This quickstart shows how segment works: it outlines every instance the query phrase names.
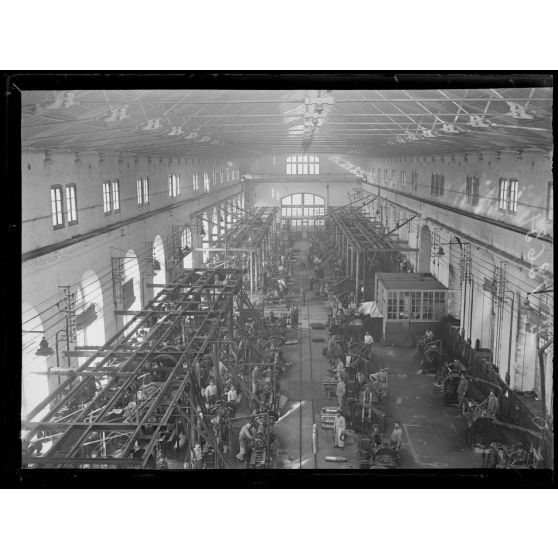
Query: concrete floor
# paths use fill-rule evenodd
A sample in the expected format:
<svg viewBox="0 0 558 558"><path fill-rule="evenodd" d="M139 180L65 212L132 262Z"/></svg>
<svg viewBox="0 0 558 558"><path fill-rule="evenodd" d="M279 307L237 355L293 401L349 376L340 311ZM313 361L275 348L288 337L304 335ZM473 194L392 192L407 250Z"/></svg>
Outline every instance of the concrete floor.
<svg viewBox="0 0 558 558"><path fill-rule="evenodd" d="M324 300L316 297L309 291L309 277L311 272L299 263L306 262L308 242L303 240L295 244L298 254L298 262L293 271L293 300L298 299L300 305L300 288L303 283L306 290L306 306L300 306L301 312L300 326L297 332L298 344L283 347L285 361L293 362L281 382L281 390L289 400L275 428L279 443L276 467L290 469L336 469L359 468L358 433L349 435L344 449L333 448L333 431L320 428L320 410L322 406L337 406L337 400L323 400L322 383L329 365L321 351L327 342L327 330L311 329L309 323L327 323L327 312ZM481 467L481 455L465 446L465 421L460 417L456 406L444 406L441 390L433 386L434 378L429 375L416 374L420 367L420 358L416 350L375 344L374 351L379 365L389 367L389 396L382 406L387 414L385 434L390 435L395 419L403 424L404 435L400 455L400 468L458 468ZM312 431L314 423L318 425L318 451L314 456L312 444ZM325 462L325 456L343 456L348 460L343 463ZM311 341L322 337L324 341Z"/></svg>

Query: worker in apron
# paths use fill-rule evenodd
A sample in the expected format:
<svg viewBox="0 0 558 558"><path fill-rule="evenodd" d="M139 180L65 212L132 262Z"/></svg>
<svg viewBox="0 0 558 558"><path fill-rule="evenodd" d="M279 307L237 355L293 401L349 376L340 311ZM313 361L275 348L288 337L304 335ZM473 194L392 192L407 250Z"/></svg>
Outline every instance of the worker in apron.
<svg viewBox="0 0 558 558"><path fill-rule="evenodd" d="M340 411L338 411L335 417L334 422L334 429L335 437L334 446L340 448L344 448L345 442L345 438L346 422L344 417Z"/></svg>

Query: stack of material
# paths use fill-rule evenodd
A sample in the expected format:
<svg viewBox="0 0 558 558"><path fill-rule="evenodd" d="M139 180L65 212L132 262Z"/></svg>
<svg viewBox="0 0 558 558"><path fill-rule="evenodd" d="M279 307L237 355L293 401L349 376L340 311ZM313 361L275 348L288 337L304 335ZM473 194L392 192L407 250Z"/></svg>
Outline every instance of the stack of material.
<svg viewBox="0 0 558 558"><path fill-rule="evenodd" d="M334 420L337 412L340 410L339 407L321 407L321 415L320 419L321 423L321 427L324 429L333 430L334 426Z"/></svg>

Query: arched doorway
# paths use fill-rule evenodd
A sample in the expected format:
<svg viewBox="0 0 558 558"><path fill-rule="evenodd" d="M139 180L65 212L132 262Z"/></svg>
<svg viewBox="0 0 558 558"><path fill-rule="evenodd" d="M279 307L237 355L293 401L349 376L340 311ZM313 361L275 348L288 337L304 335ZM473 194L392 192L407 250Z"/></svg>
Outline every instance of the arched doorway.
<svg viewBox="0 0 558 558"><path fill-rule="evenodd" d="M76 294L76 342L78 346L102 346L105 342L105 334L103 316L103 296L102 287L97 275L94 271L88 270L83 275ZM88 358L83 357L79 357L78 360L79 365L83 364Z"/></svg>
<svg viewBox="0 0 558 558"><path fill-rule="evenodd" d="M419 258L419 263L418 272L423 273L429 273L431 264L431 247L432 241L430 229L427 225L423 225L421 229L420 235Z"/></svg>
<svg viewBox="0 0 558 558"><path fill-rule="evenodd" d="M181 234L180 241L180 248L184 251L190 249L189 253L183 258L183 269L191 269L193 266L193 254L192 237L192 233L191 229L187 226L185 226Z"/></svg>
<svg viewBox="0 0 558 558"><path fill-rule="evenodd" d="M52 339L44 333L43 324L41 319L35 308L23 302L22 307L22 387L21 406L22 418L26 417L28 413L49 395L48 375L33 374L36 372L47 371L49 358L55 359L54 351L51 357L35 355L40 345L42 338L46 337L50 347L54 348L55 340L53 335ZM47 411L48 407L42 413ZM40 418L40 414L36 418Z"/></svg>
<svg viewBox="0 0 558 558"><path fill-rule="evenodd" d="M124 264L123 294L123 305L125 310L137 311L141 310L141 284L140 271L138 259L134 250L130 249L126 253L124 260ZM129 323L133 316L129 315L124 315L124 324Z"/></svg>
<svg viewBox="0 0 558 558"><path fill-rule="evenodd" d="M161 236L157 235L153 242L153 269L154 273L153 280L153 284L166 284L166 264L164 244ZM162 289L162 287L153 287L153 296L156 296Z"/></svg>

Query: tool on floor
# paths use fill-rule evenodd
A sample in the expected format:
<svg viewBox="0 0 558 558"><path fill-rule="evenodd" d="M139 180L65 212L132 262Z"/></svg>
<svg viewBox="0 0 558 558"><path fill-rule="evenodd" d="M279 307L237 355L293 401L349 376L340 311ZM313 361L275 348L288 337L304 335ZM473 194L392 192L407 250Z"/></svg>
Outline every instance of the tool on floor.
<svg viewBox="0 0 558 558"><path fill-rule="evenodd" d="M347 458L340 456L325 456L325 461L328 462L340 462L338 463L346 462L347 460Z"/></svg>

